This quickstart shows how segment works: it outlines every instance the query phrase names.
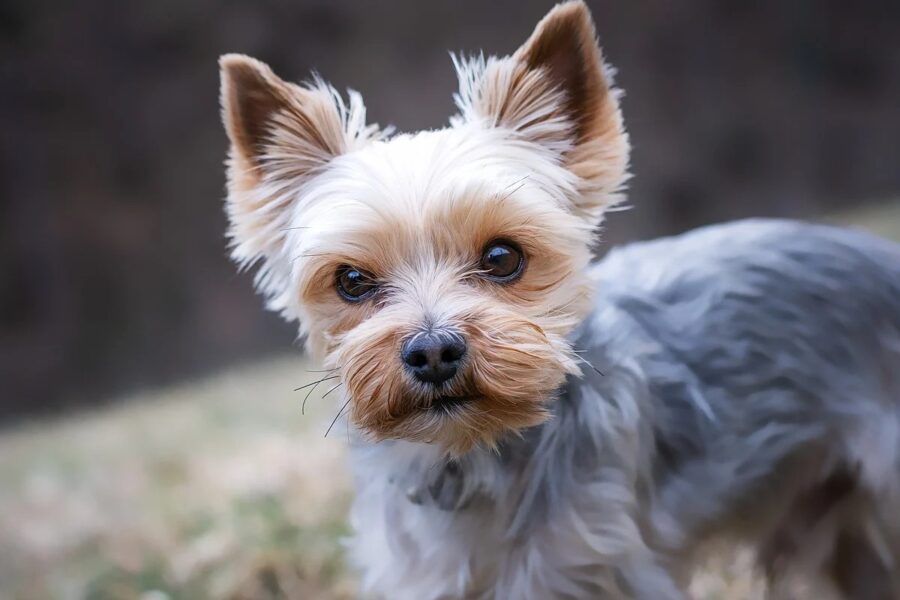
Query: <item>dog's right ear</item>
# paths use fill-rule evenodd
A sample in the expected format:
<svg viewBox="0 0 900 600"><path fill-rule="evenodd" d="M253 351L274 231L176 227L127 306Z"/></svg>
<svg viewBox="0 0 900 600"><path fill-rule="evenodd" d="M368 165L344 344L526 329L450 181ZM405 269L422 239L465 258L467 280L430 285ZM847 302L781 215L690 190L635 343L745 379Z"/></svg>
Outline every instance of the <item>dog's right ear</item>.
<svg viewBox="0 0 900 600"><path fill-rule="evenodd" d="M351 90L347 104L331 86L318 79L304 86L288 83L277 77L266 64L244 55L230 54L220 58L222 119L230 141L227 209L233 259L243 267L262 260L257 286L269 297L271 308L283 308L275 296L286 293L289 264L284 255L284 244L296 204L303 202L304 186L312 177L324 170L334 158L359 146L376 135L377 127L365 124L365 108L359 95Z"/></svg>
<svg viewBox="0 0 900 600"><path fill-rule="evenodd" d="M496 58L455 59L461 89L455 98L461 114L452 120L453 124L477 123L483 126L505 129L520 139L531 142L556 154L566 168L579 178L578 193L573 199L573 211L595 225L599 223L605 210L622 199L621 191L628 176L629 145L619 106L619 92L612 87L611 72L604 64L590 12L582 0L570 0L556 6L539 22L531 36L512 56Z"/></svg>

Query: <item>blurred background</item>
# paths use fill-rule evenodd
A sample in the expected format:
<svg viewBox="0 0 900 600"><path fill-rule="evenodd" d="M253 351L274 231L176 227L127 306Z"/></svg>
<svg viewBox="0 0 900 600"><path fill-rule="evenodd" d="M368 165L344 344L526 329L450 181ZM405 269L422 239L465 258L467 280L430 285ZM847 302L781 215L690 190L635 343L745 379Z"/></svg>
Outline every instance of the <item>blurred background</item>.
<svg viewBox="0 0 900 600"><path fill-rule="evenodd" d="M0 381L0 416L8 418L101 401L119 392L169 382L266 353L284 351L293 341L293 331L262 311L246 276L237 276L226 259L222 202L226 140L219 122L217 58L223 52L245 52L268 62L285 78L299 80L315 69L341 89L352 86L364 95L371 120L406 130L443 127L451 113L455 81L446 50L510 53L522 42L552 2L395 1L372 4L329 0L264 1L158 0L151 2L4 0L0 5L0 190ZM625 89L624 112L634 142L631 211L610 220L606 240L616 242L674 232L704 223L749 215L809 217L893 198L900 189L900 3L887 0L698 1L685 3L610 0L591 2L607 59L619 68L618 83Z"/></svg>
<svg viewBox="0 0 900 600"><path fill-rule="evenodd" d="M340 89L351 87L363 93L371 121L408 130L443 127L451 113L455 80L447 50L509 54L526 38L552 1L500 1L196 0L112 1L0 0L0 431L0 532L4 516L21 536L0 533L0 589L26 597L130 597L139 595L332 597L347 593L335 544L344 506L323 495L324 514L310 531L305 516L287 517L277 498L289 487L302 497L332 481L341 452L314 435L324 461L300 468L293 457L311 453L299 432L319 426L315 416L301 421L293 388L309 378L291 327L263 311L247 274L238 275L226 258L223 165L227 143L219 121L217 56L240 51L267 61L283 78L297 80L316 70ZM634 145L630 211L614 214L607 223L606 245L686 230L700 224L753 215L830 219L869 226L889 235L900 228L900 3L892 0L696 0L692 2L589 0L607 59L620 70L616 81L626 92L623 108ZM262 482L263 502L226 508L232 545L207 538L217 518L197 516L190 507L216 489L225 497L258 489L239 476L202 491L178 487L230 469L262 478L260 460L288 479ZM252 545L241 528L247 519L289 546L300 532L325 549L298 571L270 565L272 549L243 558L232 549ZM116 540L103 533L135 521L140 499L159 492L163 481L180 525L146 524L141 542ZM262 565L239 584L218 581L201 567L209 556ZM201 545L177 568L159 557L186 538ZM63 551L81 566L44 570ZM189 452L199 464L179 462ZM76 527L64 540L62 525Z"/></svg>

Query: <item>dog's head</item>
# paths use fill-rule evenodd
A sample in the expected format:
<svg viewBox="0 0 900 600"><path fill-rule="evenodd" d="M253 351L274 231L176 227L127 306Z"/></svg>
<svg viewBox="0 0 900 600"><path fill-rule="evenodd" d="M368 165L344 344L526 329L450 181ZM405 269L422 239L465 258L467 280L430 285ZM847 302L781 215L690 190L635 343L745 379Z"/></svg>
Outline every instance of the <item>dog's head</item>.
<svg viewBox="0 0 900 600"><path fill-rule="evenodd" d="M234 259L243 266L259 263L257 283L270 308L299 323L309 349L339 376L353 423L376 439L397 438L434 442L459 453L476 444L494 445L502 433L536 424L546 417L545 407L568 373L576 371L576 358L566 337L590 307L586 270L602 212L616 202L627 175L628 145L618 104L603 63L588 9L579 1L554 7L512 57L457 60L459 112L445 129L393 136L366 123L361 97L351 92L348 102L321 80L300 87L280 80L266 65L245 56L229 55L221 59L223 117L231 143L228 171L228 211Z"/></svg>

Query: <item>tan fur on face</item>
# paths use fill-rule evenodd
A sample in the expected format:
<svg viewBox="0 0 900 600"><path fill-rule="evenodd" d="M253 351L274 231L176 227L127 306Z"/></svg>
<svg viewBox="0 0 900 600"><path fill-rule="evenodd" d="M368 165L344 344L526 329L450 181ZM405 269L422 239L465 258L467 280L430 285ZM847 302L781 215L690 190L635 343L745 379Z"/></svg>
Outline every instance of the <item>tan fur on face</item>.
<svg viewBox="0 0 900 600"><path fill-rule="evenodd" d="M450 301L454 309L454 316L441 322L461 331L467 340L468 352L462 375L440 392L447 395L470 397L469 402L445 412L433 405L439 393L410 379L399 363L399 351L402 341L411 331L408 311L402 308L386 309L378 319L369 319L346 334L332 359L339 366L352 399L351 419L377 440L395 438L441 443L451 453L462 453L476 444L493 445L504 432L538 424L546 417L545 404L575 365L569 347L561 336L547 332L536 322L507 309L486 295L480 298L460 295Z"/></svg>
<svg viewBox="0 0 900 600"><path fill-rule="evenodd" d="M618 191L626 177L627 145L615 94L604 74L589 15L581 3L567 3L551 11L525 45L510 57L456 61L460 77L459 114L446 129L390 138L365 124L363 102L353 93L348 106L324 82L302 87L285 83L252 58L231 56L223 58L223 115L232 144L229 168L229 213L234 258L242 265L261 260L258 284L272 308L299 322L309 350L339 374L352 422L375 440L398 438L439 443L448 452L461 453L476 444L493 445L506 433L540 423L566 374L577 372L575 355L566 337L589 310L591 285L586 274L601 212L619 200ZM466 339L468 351L456 377L437 390L415 381L405 369L399 353L404 340L427 327L452 330ZM497 239L510 241L522 248L527 261L522 277L507 285L488 280L480 274L479 260L487 244ZM349 303L336 292L336 272L345 265L367 271L378 281L378 293L362 302ZM438 396L464 396L469 400L446 410L437 407Z"/></svg>

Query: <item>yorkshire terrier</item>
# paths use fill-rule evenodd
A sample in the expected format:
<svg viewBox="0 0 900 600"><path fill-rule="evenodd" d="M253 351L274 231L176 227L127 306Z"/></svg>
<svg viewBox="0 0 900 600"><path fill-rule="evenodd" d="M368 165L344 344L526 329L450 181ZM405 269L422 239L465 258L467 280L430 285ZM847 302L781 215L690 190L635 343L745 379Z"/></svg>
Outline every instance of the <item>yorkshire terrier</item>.
<svg viewBox="0 0 900 600"><path fill-rule="evenodd" d="M603 62L589 10L576 0L555 6L512 56L454 60L459 79L456 114L445 129L398 135L366 123L363 101L352 91L347 101L320 78L299 86L279 79L264 63L242 55L221 58L223 120L230 140L227 207L233 258L242 267L258 264L257 285L271 309L298 323L308 349L339 382L350 429L356 488L349 555L360 572L363 595L395 599L684 598L691 571L709 540L738 540L753 547L774 595L791 573L805 574L845 598L900 598L895 564L900 554L900 247L862 233L786 221L754 220L709 227L676 237L614 249L599 263L591 259L603 213L620 202L628 173L629 144L611 71Z"/></svg>

